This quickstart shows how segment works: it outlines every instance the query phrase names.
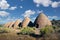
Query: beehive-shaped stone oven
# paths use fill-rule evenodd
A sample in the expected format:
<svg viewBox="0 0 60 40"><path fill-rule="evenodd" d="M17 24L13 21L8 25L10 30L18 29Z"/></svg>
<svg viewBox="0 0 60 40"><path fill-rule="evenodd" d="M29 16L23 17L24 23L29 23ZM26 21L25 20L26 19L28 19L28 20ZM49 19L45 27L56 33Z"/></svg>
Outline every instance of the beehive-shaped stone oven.
<svg viewBox="0 0 60 40"><path fill-rule="evenodd" d="M18 27L21 22L20 19L17 19L15 22L13 27L15 28L19 28Z"/></svg>
<svg viewBox="0 0 60 40"><path fill-rule="evenodd" d="M23 27L27 27L30 21L30 18L26 17L25 18L22 22L21 26Z"/></svg>
<svg viewBox="0 0 60 40"><path fill-rule="evenodd" d="M8 23L4 24L4 27L10 27L8 26L12 23L10 22L6 22Z"/></svg>
<svg viewBox="0 0 60 40"><path fill-rule="evenodd" d="M12 21L9 26L9 28L10 28L14 27L12 25L16 22Z"/></svg>
<svg viewBox="0 0 60 40"><path fill-rule="evenodd" d="M34 23L37 28L41 28L46 26L47 25L52 25L50 21L47 16L43 13L40 13L37 17Z"/></svg>

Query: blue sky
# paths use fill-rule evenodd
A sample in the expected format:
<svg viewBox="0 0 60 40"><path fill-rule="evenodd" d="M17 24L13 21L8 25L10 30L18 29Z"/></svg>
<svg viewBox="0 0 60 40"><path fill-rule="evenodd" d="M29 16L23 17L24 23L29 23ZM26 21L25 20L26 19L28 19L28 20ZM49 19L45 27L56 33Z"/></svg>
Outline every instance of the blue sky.
<svg viewBox="0 0 60 40"><path fill-rule="evenodd" d="M60 0L0 0L0 24L5 23L9 21L14 21L18 19L22 20L26 17L28 17L32 20L30 21L34 21L38 14L42 12L47 15L50 20L54 19L58 19L59 21L60 17Z"/></svg>

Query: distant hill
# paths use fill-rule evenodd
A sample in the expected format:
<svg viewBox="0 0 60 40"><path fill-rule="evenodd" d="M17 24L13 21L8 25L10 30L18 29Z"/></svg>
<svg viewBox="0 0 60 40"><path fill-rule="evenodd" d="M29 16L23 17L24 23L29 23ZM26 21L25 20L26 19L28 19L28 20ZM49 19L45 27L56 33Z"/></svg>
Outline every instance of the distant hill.
<svg viewBox="0 0 60 40"><path fill-rule="evenodd" d="M54 19L51 21L53 26L57 26L60 27L60 20L56 20Z"/></svg>

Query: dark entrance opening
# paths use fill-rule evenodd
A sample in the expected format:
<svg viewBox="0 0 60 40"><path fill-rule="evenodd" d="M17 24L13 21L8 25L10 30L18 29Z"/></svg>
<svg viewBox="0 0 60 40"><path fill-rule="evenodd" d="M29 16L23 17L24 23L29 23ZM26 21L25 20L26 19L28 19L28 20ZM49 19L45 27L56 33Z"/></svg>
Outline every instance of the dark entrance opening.
<svg viewBox="0 0 60 40"><path fill-rule="evenodd" d="M22 27L21 23L19 23L18 26L21 27Z"/></svg>
<svg viewBox="0 0 60 40"><path fill-rule="evenodd" d="M40 25L36 24L36 28L39 28L39 26Z"/></svg>

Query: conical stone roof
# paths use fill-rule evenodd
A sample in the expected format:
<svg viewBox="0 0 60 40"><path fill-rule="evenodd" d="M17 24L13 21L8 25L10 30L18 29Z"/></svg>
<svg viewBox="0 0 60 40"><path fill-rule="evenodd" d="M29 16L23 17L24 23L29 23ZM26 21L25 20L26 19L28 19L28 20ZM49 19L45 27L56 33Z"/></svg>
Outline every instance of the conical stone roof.
<svg viewBox="0 0 60 40"><path fill-rule="evenodd" d="M46 15L42 13L40 13L37 17L34 23L37 28L39 27L42 28L40 27L45 27L47 25L52 25L50 21Z"/></svg>
<svg viewBox="0 0 60 40"><path fill-rule="evenodd" d="M21 22L20 19L17 19L14 24L14 28L18 28L18 26Z"/></svg>
<svg viewBox="0 0 60 40"><path fill-rule="evenodd" d="M47 25L52 25L51 21L49 20L48 19Z"/></svg>
<svg viewBox="0 0 60 40"><path fill-rule="evenodd" d="M15 22L13 21L12 21L9 26L9 28L13 28L11 27L13 26Z"/></svg>
<svg viewBox="0 0 60 40"><path fill-rule="evenodd" d="M30 18L26 17L25 18L22 22L21 26L23 27L27 27L30 21Z"/></svg>

